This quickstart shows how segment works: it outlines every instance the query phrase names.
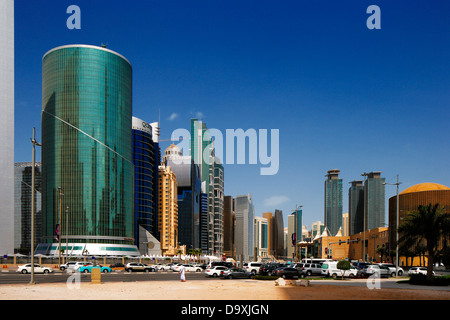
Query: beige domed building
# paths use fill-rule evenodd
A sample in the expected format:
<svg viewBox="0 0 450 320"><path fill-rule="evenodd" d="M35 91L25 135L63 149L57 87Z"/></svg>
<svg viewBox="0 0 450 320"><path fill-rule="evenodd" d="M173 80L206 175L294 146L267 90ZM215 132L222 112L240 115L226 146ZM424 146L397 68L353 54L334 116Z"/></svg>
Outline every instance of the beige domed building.
<svg viewBox="0 0 450 320"><path fill-rule="evenodd" d="M404 217L412 211L416 211L419 205L439 204L440 206L445 208L445 213L450 215L450 188L440 184L434 183L421 183L408 188L399 194L399 214L400 224ZM397 216L396 218L397 210L397 196L394 196L389 199L389 225L391 250L395 250L396 242Z"/></svg>

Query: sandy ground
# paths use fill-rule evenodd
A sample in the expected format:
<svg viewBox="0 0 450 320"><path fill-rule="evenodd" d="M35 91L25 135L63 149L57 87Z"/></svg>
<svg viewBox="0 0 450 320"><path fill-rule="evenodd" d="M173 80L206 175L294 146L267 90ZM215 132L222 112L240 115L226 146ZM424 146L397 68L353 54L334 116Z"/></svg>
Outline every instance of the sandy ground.
<svg viewBox="0 0 450 320"><path fill-rule="evenodd" d="M126 282L111 282L99 284L81 283L78 288L74 283L70 286L63 284L11 285L0 285L0 300L419 300L450 300L450 290L441 290L393 289L383 288L379 290L370 290L365 287L356 287L316 284L312 283L310 287L276 287L274 281L236 280L199 281L184 282L172 281Z"/></svg>

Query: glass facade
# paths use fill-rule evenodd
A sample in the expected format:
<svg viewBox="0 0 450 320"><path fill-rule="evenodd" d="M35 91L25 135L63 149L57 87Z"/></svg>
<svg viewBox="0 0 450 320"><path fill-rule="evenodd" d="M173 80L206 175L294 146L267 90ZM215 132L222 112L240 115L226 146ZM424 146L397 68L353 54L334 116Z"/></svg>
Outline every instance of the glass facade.
<svg viewBox="0 0 450 320"><path fill-rule="evenodd" d="M14 218L14 228L15 226L14 235L15 239L14 247L17 252L24 254L30 254L31 246L31 223L32 201L32 162L27 162L25 163L16 163L14 173L15 177L14 184L15 203ZM35 243L40 243L42 236L42 222L41 199L41 163L36 161L35 166L35 238Z"/></svg>
<svg viewBox="0 0 450 320"><path fill-rule="evenodd" d="M157 233L158 227L157 210L154 199L154 181L158 171L155 167L155 163L154 158L155 154L154 143L152 137L152 130L151 125L137 118L133 117L133 160L135 171L134 214L135 212L134 222L135 244L138 245L139 237L139 226L141 226L153 235Z"/></svg>
<svg viewBox="0 0 450 320"><path fill-rule="evenodd" d="M81 45L70 45L50 50L43 58L42 166L43 184L43 214L44 220L43 231L46 242L52 242L59 219L60 205L64 211L68 206L68 215L67 228L70 242L134 244L133 203L134 177L134 166L132 160L132 66L123 56L105 48ZM65 231L67 226L62 225L60 230ZM64 195L60 197L59 186Z"/></svg>
<svg viewBox="0 0 450 320"><path fill-rule="evenodd" d="M325 225L333 236L336 235L342 225L343 203L343 183L342 179L339 179L338 176L340 172L339 170L329 170L327 176L328 178L325 182L325 214L324 218L325 222Z"/></svg>

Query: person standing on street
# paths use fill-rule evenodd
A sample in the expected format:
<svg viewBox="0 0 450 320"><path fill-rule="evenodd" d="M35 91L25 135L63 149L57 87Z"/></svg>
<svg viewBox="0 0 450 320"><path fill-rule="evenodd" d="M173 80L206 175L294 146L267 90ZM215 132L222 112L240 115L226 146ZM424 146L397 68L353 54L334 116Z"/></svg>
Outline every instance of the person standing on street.
<svg viewBox="0 0 450 320"><path fill-rule="evenodd" d="M185 272L186 270L184 265L183 264L180 268L179 275L180 273L180 278L181 282L186 282L185 276Z"/></svg>

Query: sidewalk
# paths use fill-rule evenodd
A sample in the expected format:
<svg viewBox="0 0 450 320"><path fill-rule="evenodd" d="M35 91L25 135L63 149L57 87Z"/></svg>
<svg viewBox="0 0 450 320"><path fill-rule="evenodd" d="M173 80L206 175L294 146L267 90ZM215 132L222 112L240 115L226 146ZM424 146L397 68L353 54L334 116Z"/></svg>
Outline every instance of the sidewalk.
<svg viewBox="0 0 450 320"><path fill-rule="evenodd" d="M363 283L351 281L347 284L317 283L321 281L313 281L309 287L276 287L274 281L238 280L227 280L207 281L197 280L184 282L174 281L154 281L125 283L121 282L110 282L101 284L81 283L78 289L75 285L59 284L18 285L0 285L0 300L450 300L450 291L391 288L386 288L382 286L380 290L370 290Z"/></svg>

